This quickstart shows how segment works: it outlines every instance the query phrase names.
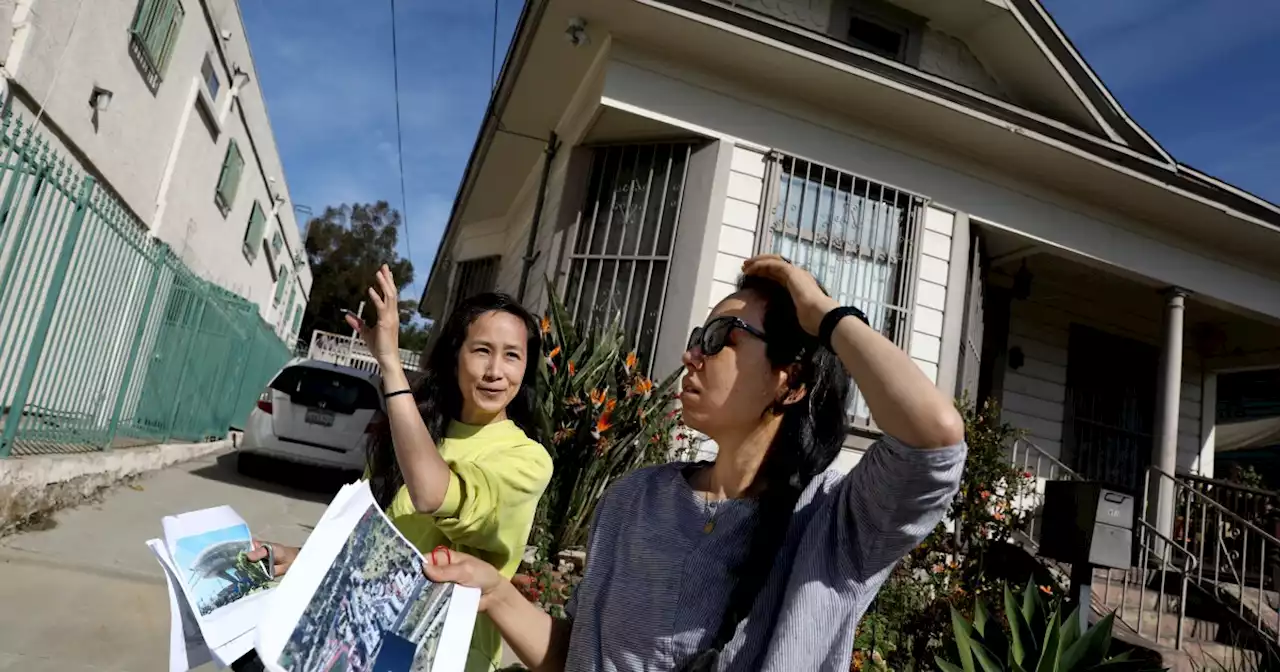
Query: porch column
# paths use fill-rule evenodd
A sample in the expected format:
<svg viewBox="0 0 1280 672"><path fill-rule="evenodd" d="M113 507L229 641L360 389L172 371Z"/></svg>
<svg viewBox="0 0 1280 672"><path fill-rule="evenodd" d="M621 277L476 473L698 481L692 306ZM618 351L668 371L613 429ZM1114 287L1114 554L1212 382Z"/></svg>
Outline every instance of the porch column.
<svg viewBox="0 0 1280 672"><path fill-rule="evenodd" d="M1154 465L1167 474L1174 475L1177 467L1177 443L1182 364L1185 299L1189 295L1186 290L1175 287L1165 291L1164 333L1157 401L1157 418L1153 461ZM1158 531L1166 537L1172 538L1175 503L1174 483L1168 478L1152 476L1158 484L1155 525Z"/></svg>

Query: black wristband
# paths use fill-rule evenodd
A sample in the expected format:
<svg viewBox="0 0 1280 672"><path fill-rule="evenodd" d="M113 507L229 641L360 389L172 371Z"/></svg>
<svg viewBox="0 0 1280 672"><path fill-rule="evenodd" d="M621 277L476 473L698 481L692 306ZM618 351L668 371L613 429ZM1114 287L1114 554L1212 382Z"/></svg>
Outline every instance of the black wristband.
<svg viewBox="0 0 1280 672"><path fill-rule="evenodd" d="M869 325L866 315L858 308L851 306L844 306L832 309L823 318L821 322L818 336L820 344L827 348L832 350L831 338L836 327L845 317L854 316Z"/></svg>
<svg viewBox="0 0 1280 672"><path fill-rule="evenodd" d="M409 388L398 390L393 392L385 393L384 395L384 399L388 399L395 396L406 394L410 394L414 391Z"/></svg>

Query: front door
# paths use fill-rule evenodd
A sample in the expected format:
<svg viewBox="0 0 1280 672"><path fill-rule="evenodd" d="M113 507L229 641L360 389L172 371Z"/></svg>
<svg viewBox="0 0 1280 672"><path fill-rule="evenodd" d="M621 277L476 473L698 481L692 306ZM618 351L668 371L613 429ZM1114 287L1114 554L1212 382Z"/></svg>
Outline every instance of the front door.
<svg viewBox="0 0 1280 672"><path fill-rule="evenodd" d="M1073 323L1069 335L1066 402L1064 409L1064 449L1069 465L1087 479L1102 481L1138 492L1143 484L1143 477L1151 462L1153 442L1159 352L1157 348L1137 341Z"/></svg>

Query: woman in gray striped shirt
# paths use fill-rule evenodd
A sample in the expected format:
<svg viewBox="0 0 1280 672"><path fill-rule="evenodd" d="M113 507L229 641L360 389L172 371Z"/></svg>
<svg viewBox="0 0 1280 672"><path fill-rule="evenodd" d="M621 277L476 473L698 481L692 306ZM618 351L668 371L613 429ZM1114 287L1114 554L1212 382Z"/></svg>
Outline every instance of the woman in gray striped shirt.
<svg viewBox="0 0 1280 672"><path fill-rule="evenodd" d="M494 622L518 657L532 669L610 672L700 670L843 671L849 668L855 627L894 565L938 523L957 489L965 455L962 421L952 404L899 348L867 325L858 310L839 307L809 274L779 257L768 255L747 260L738 291L720 303L689 341L682 398L685 421L718 443L718 457L711 463L661 465L632 472L612 485L598 506L590 533L586 574L566 610L570 618L556 621L528 602L488 564L457 553L425 568L431 579L477 586L482 590L481 610ZM852 375L883 436L847 476L828 469L847 437L848 377Z"/></svg>

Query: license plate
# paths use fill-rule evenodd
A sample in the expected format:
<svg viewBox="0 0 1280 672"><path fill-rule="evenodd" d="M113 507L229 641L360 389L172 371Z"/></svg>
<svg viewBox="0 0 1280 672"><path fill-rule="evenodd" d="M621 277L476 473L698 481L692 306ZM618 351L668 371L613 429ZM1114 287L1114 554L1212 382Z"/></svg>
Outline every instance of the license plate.
<svg viewBox="0 0 1280 672"><path fill-rule="evenodd" d="M315 409L307 409L305 417L305 422L309 424L318 425L328 427L332 426L334 421L334 413L330 411Z"/></svg>

